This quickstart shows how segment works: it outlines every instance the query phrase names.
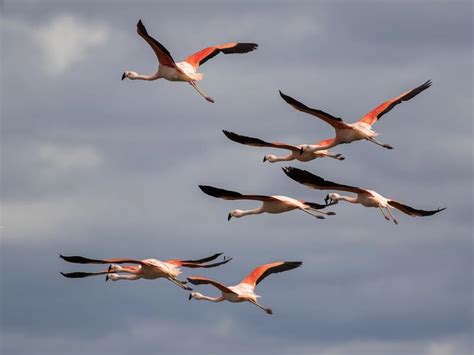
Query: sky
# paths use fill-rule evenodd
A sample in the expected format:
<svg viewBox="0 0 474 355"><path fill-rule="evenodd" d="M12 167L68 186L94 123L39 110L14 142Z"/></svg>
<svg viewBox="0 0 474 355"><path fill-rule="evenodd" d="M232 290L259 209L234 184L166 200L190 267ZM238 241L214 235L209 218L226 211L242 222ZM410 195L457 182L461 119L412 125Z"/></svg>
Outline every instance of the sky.
<svg viewBox="0 0 474 355"><path fill-rule="evenodd" d="M33 1L3 1L1 54L2 130L1 354L6 355L118 355L134 353L182 354L251 354L334 355L359 354L468 355L473 351L473 277L472 14L471 1L430 1L198 2ZM302 260L301 268L269 277L257 287L261 303L274 309L271 317L252 305L187 301L188 293L165 280L104 283L104 277L75 280L62 278L59 271L97 270L94 266L66 264L57 255L81 255L93 258L201 258L218 252L234 257L230 263L214 269L184 269L183 276L204 275L230 285L238 283L254 266L278 260ZM384 220L378 210L342 203L330 208L338 215L321 221L297 211L279 215L261 215L226 221L229 210L257 207L255 203L218 200L203 194L197 185L206 184L250 194L284 195L321 203L326 193L297 184L282 173L283 166L295 166L340 183L368 188L420 209L448 208L433 217L415 218L397 212L398 227ZM347 160L321 159L306 163L261 163L264 154L279 152L236 144L221 134L223 129L250 136L298 144L314 142L334 136L330 125L291 108L278 96L279 89L309 105L354 122L378 104L431 79L433 86L413 99L394 108L375 125L380 140L395 147L391 151L363 141L332 148ZM134 29L139 18L177 61L206 46L236 41L259 43L258 51L242 55L218 55L199 69L206 76L199 86L217 101L213 105L200 97L189 85L164 81L147 82L119 80L126 69L148 74L156 69L155 55ZM215 297L217 290L201 285L195 290Z"/></svg>

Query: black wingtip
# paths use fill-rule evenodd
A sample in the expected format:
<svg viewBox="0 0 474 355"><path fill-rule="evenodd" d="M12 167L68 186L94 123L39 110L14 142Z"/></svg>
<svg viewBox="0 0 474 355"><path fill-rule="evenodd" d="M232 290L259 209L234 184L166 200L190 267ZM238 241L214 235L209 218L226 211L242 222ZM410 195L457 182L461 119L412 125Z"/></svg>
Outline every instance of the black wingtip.
<svg viewBox="0 0 474 355"><path fill-rule="evenodd" d="M285 265L291 269L297 268L301 266L304 263L301 261L285 261Z"/></svg>
<svg viewBox="0 0 474 355"><path fill-rule="evenodd" d="M137 28L144 34L148 35L147 31L141 19L140 19L137 24Z"/></svg>

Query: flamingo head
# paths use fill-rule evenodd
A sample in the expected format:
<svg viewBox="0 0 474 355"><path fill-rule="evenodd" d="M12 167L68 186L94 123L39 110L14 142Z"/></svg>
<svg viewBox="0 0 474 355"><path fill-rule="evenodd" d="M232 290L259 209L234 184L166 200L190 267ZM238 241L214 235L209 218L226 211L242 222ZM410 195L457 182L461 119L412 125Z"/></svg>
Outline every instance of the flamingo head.
<svg viewBox="0 0 474 355"><path fill-rule="evenodd" d="M201 293L197 292L191 292L189 295L188 300L196 299L197 300L203 299L204 296Z"/></svg>
<svg viewBox="0 0 474 355"><path fill-rule="evenodd" d="M122 76L122 80L125 80L123 79L127 78L131 80L137 79L136 78L138 74L136 72L130 71L125 71Z"/></svg>
<svg viewBox="0 0 474 355"><path fill-rule="evenodd" d="M331 193L326 196L325 201L326 205L332 205L337 204L341 196L339 194L335 193Z"/></svg>
<svg viewBox="0 0 474 355"><path fill-rule="evenodd" d="M232 217L239 218L243 216L243 211L241 210L235 210L231 211L228 215L228 220L229 222Z"/></svg>
<svg viewBox="0 0 474 355"><path fill-rule="evenodd" d="M267 154L269 155L265 155L263 159L263 162L266 162L267 161L271 163L275 162L276 157L275 155Z"/></svg>

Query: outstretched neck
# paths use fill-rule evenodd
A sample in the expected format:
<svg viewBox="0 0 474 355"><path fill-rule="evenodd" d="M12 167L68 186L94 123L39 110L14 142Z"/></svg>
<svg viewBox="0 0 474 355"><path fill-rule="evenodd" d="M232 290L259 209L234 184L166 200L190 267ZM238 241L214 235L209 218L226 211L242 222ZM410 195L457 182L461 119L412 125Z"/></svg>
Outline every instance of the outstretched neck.
<svg viewBox="0 0 474 355"><path fill-rule="evenodd" d="M260 214L264 212L262 208L263 207L259 207L254 209L242 211L240 217L248 215L253 215Z"/></svg>
<svg viewBox="0 0 474 355"><path fill-rule="evenodd" d="M225 300L225 299L222 295L218 297L213 297L202 295L203 296L199 297L199 300L206 300L212 302L221 302Z"/></svg>
<svg viewBox="0 0 474 355"><path fill-rule="evenodd" d="M341 196L337 199L339 200L348 201L346 202L353 203L358 203L358 201L357 197Z"/></svg>
<svg viewBox="0 0 474 355"><path fill-rule="evenodd" d="M272 156L274 155L267 156L266 160L267 160L271 163L279 162L284 161L289 161L294 160L294 158L293 154L290 154L286 156Z"/></svg>
<svg viewBox="0 0 474 355"><path fill-rule="evenodd" d="M149 75L147 75L137 74L130 79L134 80L139 80L152 81L160 78L159 72L156 72L156 73Z"/></svg>

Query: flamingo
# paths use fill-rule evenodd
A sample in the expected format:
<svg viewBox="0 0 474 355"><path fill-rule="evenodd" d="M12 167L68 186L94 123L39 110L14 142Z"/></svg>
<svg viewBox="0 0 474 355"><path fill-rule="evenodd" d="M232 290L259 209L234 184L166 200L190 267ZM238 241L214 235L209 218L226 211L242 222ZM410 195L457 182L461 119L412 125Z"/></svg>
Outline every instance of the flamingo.
<svg viewBox="0 0 474 355"><path fill-rule="evenodd" d="M366 207L375 207L379 209L386 220L392 220L396 225L398 222L391 213L390 208L395 208L404 213L412 217L419 216L431 216L446 209L444 208L439 208L435 210L422 210L411 207L391 199L386 198L372 190L364 189L347 185L340 184L326 180L307 171L291 167L282 168L286 175L292 179L302 184L315 189L324 190L335 190L351 192L356 194L356 197L342 196L336 193L330 193L326 196L325 201L327 205L332 205L337 203L341 200L356 204L360 204ZM387 211L388 215L385 214L384 210Z"/></svg>
<svg viewBox="0 0 474 355"><path fill-rule="evenodd" d="M203 74L197 72L198 67L215 56L220 53L228 54L241 53L246 53L254 50L259 46L254 43L229 43L205 48L191 55L181 62L176 63L167 49L155 39L149 35L141 20L137 22L137 32L151 47L155 53L159 63L157 71L150 75L142 75L132 71L125 71L122 76L122 81L126 78L133 80L143 80L152 81L162 78L171 81L176 81L187 82L202 96L208 101L214 103L213 99L205 94L198 86L196 82L203 79Z"/></svg>
<svg viewBox="0 0 474 355"><path fill-rule="evenodd" d="M209 297L197 292L192 292L189 296L189 300L193 299L198 300L206 300L212 302L220 302L225 300L234 303L249 302L264 310L268 314L273 314L272 310L263 306L256 301L260 296L255 294L255 287L265 278L271 274L282 272L294 269L302 265L302 261L280 261L262 265L256 268L249 274L238 284L234 286L225 286L222 284L204 277L189 277L186 279L194 285L209 284L220 290L222 294L218 297Z"/></svg>
<svg viewBox="0 0 474 355"><path fill-rule="evenodd" d="M99 275L106 275L106 281L129 280L165 278L182 288L188 290L192 289L184 285L188 282L176 279L181 273L180 267L197 268L210 268L219 266L228 263L232 258L224 258L223 261L207 264L206 263L219 257L223 253L218 253L208 257L196 260L183 260L173 259L165 261L161 261L156 259L146 259L142 260L122 258L108 259L91 259L80 256L66 256L60 255L60 258L68 262L83 264L111 264L107 270L96 272L81 272L61 273L64 277L71 278L80 278ZM117 264L137 264L135 265L128 265L122 266Z"/></svg>
<svg viewBox="0 0 474 355"><path fill-rule="evenodd" d="M407 101L429 88L432 84L431 79L421 85L381 104L361 118L360 120L352 124L344 122L343 119L339 118L320 110L309 107L280 91L280 96L289 104L297 110L316 116L332 126L336 132L335 138L326 140L314 145L308 145L302 148L311 152L319 150L331 148L339 144L348 143L355 141L364 139L388 149L393 149L393 147L387 144L381 142L375 138L379 134L372 129L372 125L376 123L382 116L404 101Z"/></svg>
<svg viewBox="0 0 474 355"><path fill-rule="evenodd" d="M223 133L231 140L238 143L251 146L285 149L292 151L289 155L280 157L269 154L264 156L263 162L267 161L271 163L285 161L297 160L303 162L307 162L318 158L327 157L339 160L344 160L345 158L340 154L333 154L326 150L322 150L310 152L303 150L303 145L293 145L277 142L273 142L269 143L257 138L249 137L236 134L236 133L223 130ZM317 143L320 145L325 145L324 141Z"/></svg>
<svg viewBox="0 0 474 355"><path fill-rule="evenodd" d="M328 206L305 201L297 200L289 197L283 196L246 195L236 192L205 185L199 185L199 188L205 193L211 196L228 200L255 200L264 202L259 208L248 210L233 210L228 215L228 222L232 217L239 218L248 215L253 215L265 213L276 214L287 212L298 209L310 215L319 219L323 219L326 217L314 213L317 213L327 215L335 215L335 212L324 212L319 210Z"/></svg>

